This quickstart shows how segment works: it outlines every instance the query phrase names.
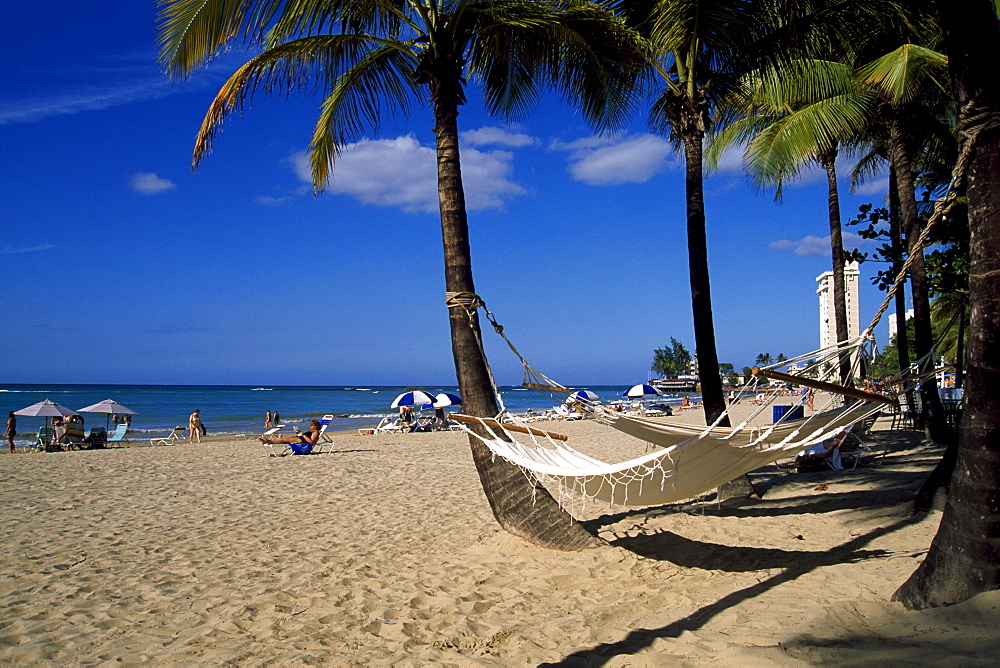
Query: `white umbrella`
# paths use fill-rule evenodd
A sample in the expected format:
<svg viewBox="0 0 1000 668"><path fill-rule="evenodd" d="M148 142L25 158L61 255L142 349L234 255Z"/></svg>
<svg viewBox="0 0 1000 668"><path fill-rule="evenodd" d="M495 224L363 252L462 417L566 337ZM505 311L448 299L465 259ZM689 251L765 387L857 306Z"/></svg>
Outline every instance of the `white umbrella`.
<svg viewBox="0 0 1000 668"><path fill-rule="evenodd" d="M106 420L106 427L109 423L111 414L138 414L137 412L111 399L107 399L87 407L79 409L79 412L83 412L106 413L108 416Z"/></svg>
<svg viewBox="0 0 1000 668"><path fill-rule="evenodd" d="M425 392L417 390L404 393L397 396L391 405L391 408L397 408L401 406L418 406L426 404L433 404L436 399L431 395Z"/></svg>
<svg viewBox="0 0 1000 668"><path fill-rule="evenodd" d="M640 398L663 395L659 389L647 384L636 384L621 396L631 398Z"/></svg>
<svg viewBox="0 0 1000 668"><path fill-rule="evenodd" d="M61 405L48 399L44 400L21 410L15 411L15 415L50 417L55 416L67 416L75 414L72 410L68 409Z"/></svg>
<svg viewBox="0 0 1000 668"><path fill-rule="evenodd" d="M42 401L20 410L15 411L15 415L32 416L67 416L75 414L72 410L68 409L61 405L48 399Z"/></svg>

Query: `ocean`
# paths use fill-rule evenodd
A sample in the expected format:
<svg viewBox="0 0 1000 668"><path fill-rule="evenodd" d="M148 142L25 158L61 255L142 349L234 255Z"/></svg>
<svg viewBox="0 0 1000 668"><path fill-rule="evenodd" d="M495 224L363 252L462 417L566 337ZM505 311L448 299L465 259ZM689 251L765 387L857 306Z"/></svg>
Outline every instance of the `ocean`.
<svg viewBox="0 0 1000 668"><path fill-rule="evenodd" d="M107 399L112 399L138 413L132 417L130 437L138 441L167 435L174 426L186 426L188 417L195 408L199 409L209 435L260 433L264 431L265 412L279 411L283 424L307 428L308 420L328 414L335 415L329 430L364 428L376 425L383 417L398 414L390 405L399 394L411 389L421 389L432 394L443 392L457 393L457 387L424 387L418 388L383 386L355 387L197 385L48 385L0 384L0 408L4 415L47 399L74 411ZM503 402L512 413L520 414L529 409L538 412L552 408L558 401L536 391L518 387L500 387ZM605 404L618 401L629 386L588 386ZM19 433L36 432L43 421L42 417L17 416ZM82 413L86 427L105 424L110 416L94 413ZM656 399L659 403L678 404L682 395L665 395ZM424 412L433 416L433 409Z"/></svg>

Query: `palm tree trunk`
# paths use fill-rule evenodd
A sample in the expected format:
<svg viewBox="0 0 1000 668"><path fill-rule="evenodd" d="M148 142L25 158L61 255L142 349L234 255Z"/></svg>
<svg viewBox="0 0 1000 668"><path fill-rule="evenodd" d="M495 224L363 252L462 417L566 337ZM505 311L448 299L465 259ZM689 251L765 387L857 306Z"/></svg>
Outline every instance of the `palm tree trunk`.
<svg viewBox="0 0 1000 668"><path fill-rule="evenodd" d="M714 329L707 247L706 221L703 191L703 163L702 132L685 132L683 141L686 165L686 200L688 257L697 361L706 421L710 424L723 413L726 407L719 367ZM721 425L729 426L728 416Z"/></svg>
<svg viewBox="0 0 1000 668"><path fill-rule="evenodd" d="M849 337L847 313L846 294L841 216L835 162L837 155L837 149L833 148L821 154L819 158L827 176L828 184L828 204L833 282L835 330L838 342L846 341ZM851 381L851 361L849 353L840 353L838 360L840 383L848 386Z"/></svg>
<svg viewBox="0 0 1000 668"><path fill-rule="evenodd" d="M967 193L970 231L970 318L964 407L955 472L938 531L923 562L892 597L913 609L958 603L982 592L1000 588L1000 391L1000 372L996 352L1000 345L1000 211L1000 131L994 120L1000 115L1000 91L991 54L1000 37L993 3L988 0L953 0L939 5L960 110L959 127L966 131L993 118L993 126L982 129L972 157ZM965 105L974 101L974 109Z"/></svg>
<svg viewBox="0 0 1000 668"><path fill-rule="evenodd" d="M686 200L689 271L698 369L706 420L706 424L711 424L725 412L726 407L719 367L714 329L707 247L706 221L703 190L703 131L696 129L684 132L683 139L686 168ZM756 496L756 494L748 475L743 475L719 487L717 494L719 500L723 501L731 498ZM720 422L720 426L730 426L729 417L725 416Z"/></svg>
<svg viewBox="0 0 1000 668"><path fill-rule="evenodd" d="M499 457L494 458L490 450L478 439L470 435L469 440L473 458L484 490L495 518L505 530L541 546L557 550L572 551L604 544L567 514L544 488L533 486L519 468ZM457 120L461 90L457 77L451 85L431 83L434 103L439 199L444 255L446 290L450 293L475 293L464 191L460 162ZM481 333L477 311L459 307L448 309L454 362L464 410L472 416L494 417L498 410L481 342Z"/></svg>
<svg viewBox="0 0 1000 668"><path fill-rule="evenodd" d="M889 178L890 224L889 231L894 260L893 264L892 275L897 277L904 263L905 253L902 241L900 207L898 188L895 174L890 173ZM896 292L894 297L897 316L896 323L896 336L897 366L901 378L909 368L909 343L906 322L906 297L904 284ZM915 403L913 391L909 389L906 393L906 402L911 414L915 409Z"/></svg>
<svg viewBox="0 0 1000 668"><path fill-rule="evenodd" d="M914 312L915 352L918 360L931 352L934 345L932 330L928 284L922 248L916 242L921 232L909 151L905 138L901 119L895 114L890 129L891 142L890 153L892 166L899 191L900 209L908 253L912 259L910 270L911 293ZM938 393L936 377L931 375L921 383L922 414L932 439L939 442L950 440L950 432L944 420L943 410Z"/></svg>

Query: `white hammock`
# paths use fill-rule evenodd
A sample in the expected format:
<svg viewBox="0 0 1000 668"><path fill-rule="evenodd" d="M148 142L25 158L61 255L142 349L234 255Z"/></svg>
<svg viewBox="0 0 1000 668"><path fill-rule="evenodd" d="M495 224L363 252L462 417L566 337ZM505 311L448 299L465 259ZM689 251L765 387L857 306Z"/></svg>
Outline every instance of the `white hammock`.
<svg viewBox="0 0 1000 668"><path fill-rule="evenodd" d="M565 438L523 424L505 409L491 371L486 367L502 412L495 419L453 414L462 429L479 439L495 454L520 467L531 480L541 484L559 500L582 497L624 506L658 505L693 498L760 467L799 452L878 412L886 398L866 391L851 396L878 400L862 400L841 409L820 411L809 418L750 428L746 420L734 428L717 426L726 412L712 425L703 428L664 423L653 418L629 416L595 407L600 419L623 432L665 448L618 464L609 464L579 452L565 444ZM521 361L525 371L525 387L569 393L569 389L532 369L509 340L482 301L472 293L449 293L449 307L464 307L471 321L476 310L482 307L497 332ZM771 365L764 370L802 361L817 372L826 361L850 355L856 371L864 348L872 344L871 333L886 304L863 335L832 347ZM529 444L519 442L513 432L531 439ZM465 426L470 423L478 424L477 431ZM763 403L754 418L769 401Z"/></svg>
<svg viewBox="0 0 1000 668"><path fill-rule="evenodd" d="M480 438L493 453L522 468L530 478L543 485L558 498L582 497L624 506L658 505L692 498L760 467L801 451L810 445L829 437L878 411L880 406L861 402L847 408L814 415L809 418L756 428L701 428L698 434L677 442L679 425L670 425L653 419L620 415L611 426L650 443L669 443L668 447L622 463L609 464L580 453L557 439L528 434L531 444L518 442L511 430L494 420L484 420L463 416L463 422L477 420L491 436L484 437L462 426L470 433Z"/></svg>

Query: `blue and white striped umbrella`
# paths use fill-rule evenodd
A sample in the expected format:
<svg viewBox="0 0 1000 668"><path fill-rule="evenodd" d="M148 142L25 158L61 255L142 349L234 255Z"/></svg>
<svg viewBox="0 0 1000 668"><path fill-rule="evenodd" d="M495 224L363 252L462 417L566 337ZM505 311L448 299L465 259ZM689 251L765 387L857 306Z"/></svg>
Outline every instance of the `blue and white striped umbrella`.
<svg viewBox="0 0 1000 668"><path fill-rule="evenodd" d="M436 398L423 391L417 390L399 394L391 404L391 408L397 408L401 406L418 406L426 404L433 404Z"/></svg>
<svg viewBox="0 0 1000 668"><path fill-rule="evenodd" d="M630 398L639 398L653 396L658 396L662 394L662 392L656 388L647 384L637 384L621 395Z"/></svg>
<svg viewBox="0 0 1000 668"><path fill-rule="evenodd" d="M582 401L597 401L600 397L595 393L588 390L578 390L569 395L569 399L573 400Z"/></svg>

